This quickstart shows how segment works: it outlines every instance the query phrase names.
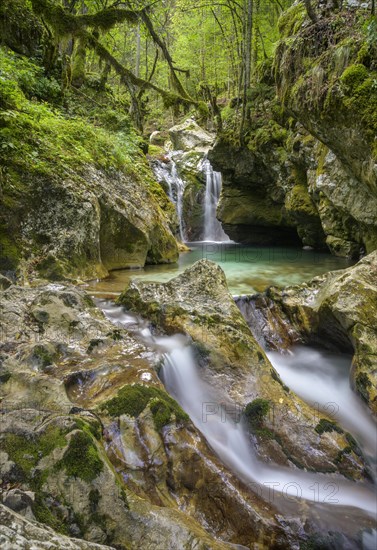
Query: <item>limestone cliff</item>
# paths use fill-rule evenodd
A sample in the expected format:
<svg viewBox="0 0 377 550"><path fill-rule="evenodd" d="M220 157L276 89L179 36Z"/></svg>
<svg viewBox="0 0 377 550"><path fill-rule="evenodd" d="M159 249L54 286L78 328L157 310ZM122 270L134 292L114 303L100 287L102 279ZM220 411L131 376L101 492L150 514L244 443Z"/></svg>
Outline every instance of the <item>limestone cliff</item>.
<svg viewBox="0 0 377 550"><path fill-rule="evenodd" d="M255 243L282 242L294 243L297 234L303 244L318 248L327 247L335 254L357 258L361 252L374 250L377 246L377 188L375 139L377 95L376 88L376 48L373 36L373 21L364 4L333 11L316 6L318 20L314 23L308 18L303 2L296 2L280 19L280 40L272 67L266 62L258 68L258 81L249 96L251 113L245 146L241 147L236 137L237 113L233 112L230 123L212 151L211 160L224 175L224 190L218 213L230 236L241 241Z"/></svg>

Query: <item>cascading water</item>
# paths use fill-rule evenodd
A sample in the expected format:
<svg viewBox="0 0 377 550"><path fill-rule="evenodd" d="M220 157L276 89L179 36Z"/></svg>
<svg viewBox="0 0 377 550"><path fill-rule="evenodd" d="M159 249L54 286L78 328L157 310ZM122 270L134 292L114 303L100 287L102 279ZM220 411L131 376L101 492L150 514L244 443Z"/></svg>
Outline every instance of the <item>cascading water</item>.
<svg viewBox="0 0 377 550"><path fill-rule="evenodd" d="M376 517L376 496L369 486L363 483L356 483L322 474L301 471L285 467L264 464L258 460L247 432L242 423L231 417L218 404L222 402L222 397L206 382L201 379L194 358L193 352L187 337L180 335L165 337L153 337L146 322L141 322L118 307L106 302L99 302L105 313L114 323L131 331L138 335L146 345L163 354L164 360L161 376L167 390L180 404L189 415L192 421L205 437L212 448L223 462L256 492L267 499L271 498L271 491L288 500L300 498L326 507L326 515L330 507L334 510L337 506L358 508L371 517ZM375 532L370 535L371 543L362 544L365 549L374 548ZM342 511L338 519L343 517Z"/></svg>
<svg viewBox="0 0 377 550"><path fill-rule="evenodd" d="M225 233L219 221L216 216L216 211L221 191L222 182L221 173L214 171L208 159L205 159L202 165L202 169L206 178L206 186L204 202L204 223L203 240L213 242L230 242L229 238Z"/></svg>
<svg viewBox="0 0 377 550"><path fill-rule="evenodd" d="M168 162L155 161L152 166L153 171L158 181L163 182L167 185L168 192L168 196L175 206L179 224L180 237L181 241L186 241L183 220L183 196L185 187L185 183L179 175L176 164L173 158L173 154L171 153L167 156Z"/></svg>
<svg viewBox="0 0 377 550"><path fill-rule="evenodd" d="M199 377L191 349L188 345L175 349L166 356L162 372L162 378L166 388L188 414L193 422L206 438L210 445L225 464L245 482L251 484L255 490L257 484L261 489L261 493L271 489L288 497L297 498L334 505L355 507L363 510L372 516L376 514L376 498L374 493L368 486L332 478L326 475L295 470L286 467L267 465L258 460L242 423L231 418L218 404L221 400L221 396L215 395L211 387ZM205 407L206 403L214 406Z"/></svg>
<svg viewBox="0 0 377 550"><path fill-rule="evenodd" d="M318 412L319 418L322 411L324 415L330 416L333 420L355 436L362 449L372 462L376 463L377 447L377 425L368 409L352 390L350 386L349 375L351 364L351 358L347 356L342 356L305 347L296 347L286 354L275 352L268 352L267 356L285 384Z"/></svg>

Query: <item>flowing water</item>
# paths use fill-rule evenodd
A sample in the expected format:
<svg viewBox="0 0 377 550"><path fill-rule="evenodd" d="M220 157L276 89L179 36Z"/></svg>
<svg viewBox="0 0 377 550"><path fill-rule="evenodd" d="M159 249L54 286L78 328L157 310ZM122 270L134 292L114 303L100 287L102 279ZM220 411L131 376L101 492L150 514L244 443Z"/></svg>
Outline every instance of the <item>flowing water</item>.
<svg viewBox="0 0 377 550"><path fill-rule="evenodd" d="M165 265L147 266L143 269L121 270L111 272L108 278L100 281L92 281L87 286L88 291L95 295L109 296L116 295L122 292L131 279L136 277L147 282L165 282L181 273L188 267L198 260L207 259L218 263L225 272L230 292L234 295L250 294L265 290L268 286L275 285L283 286L300 283L309 280L313 277L332 270L344 268L351 265L346 259L334 257L329 254L297 248L244 246L233 243L212 243L198 242L189 244L191 250L180 255L179 261L175 264Z"/></svg>
<svg viewBox="0 0 377 550"><path fill-rule="evenodd" d="M216 212L217 206L220 196L222 184L222 178L221 173L214 171L208 159L205 159L200 161L197 167L198 172L203 172L205 179L205 190L203 206L204 214L204 226L202 230L202 240L208 242L231 242L229 238L225 233L221 225L216 216ZM152 168L157 180L167 188L167 193L171 201L175 204L177 216L179 221L180 237L182 241L186 241L186 235L183 220L183 200L186 183L180 176L174 157L182 153L178 151L172 151L166 156L167 162L159 161L153 161Z"/></svg>
<svg viewBox="0 0 377 550"><path fill-rule="evenodd" d="M268 352L267 356L285 384L318 412L320 417L321 412L330 417L343 428L354 436L365 454L376 464L377 450L377 426L368 409L353 391L350 386L349 375L352 358L322 350L317 350L306 347L298 346L285 355L277 352Z"/></svg>
<svg viewBox="0 0 377 550"><path fill-rule="evenodd" d="M249 435L241 421L234 420L228 414L224 420L223 412L215 407L203 416L203 403L220 403L222 398L209 383L201 378L189 340L182 335L156 337L151 334L148 325L109 302L98 302L108 317L117 325L131 330L148 346L162 353L164 361L160 376L168 392L177 400L223 463L254 491L267 501L275 503L279 508L288 512L291 502L308 501L318 517L327 518L331 527L348 527L352 524L371 526L376 515L376 494L369 484L351 482L337 476L313 473L261 462L257 457ZM327 407L330 399L338 405L336 420L356 438L360 445L372 459L376 459L376 448L375 425L367 410L350 390L348 380L349 359L305 348L297 348L290 356L268 354L285 382L308 403L318 402L320 407ZM362 548L366 550L375 550L376 531L364 533ZM370 523L363 521L361 513L370 518Z"/></svg>
<svg viewBox="0 0 377 550"><path fill-rule="evenodd" d="M209 242L230 242L229 238L224 231L221 224L217 218L216 215L217 206L220 196L222 184L222 177L220 172L214 171L209 161L207 159L203 162L202 169L205 173L206 181L206 187L204 203L204 223L203 240Z"/></svg>

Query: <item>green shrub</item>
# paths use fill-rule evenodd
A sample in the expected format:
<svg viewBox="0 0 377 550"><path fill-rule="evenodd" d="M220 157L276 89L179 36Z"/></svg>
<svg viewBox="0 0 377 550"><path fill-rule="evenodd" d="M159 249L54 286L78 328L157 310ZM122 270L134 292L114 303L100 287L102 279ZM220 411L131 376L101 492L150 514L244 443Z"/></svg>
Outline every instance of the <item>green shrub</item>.
<svg viewBox="0 0 377 550"><path fill-rule="evenodd" d="M339 433L343 433L343 429L340 427L334 422L330 421L326 419L321 419L315 428L315 430L318 434L322 434L325 432L330 432L335 431Z"/></svg>

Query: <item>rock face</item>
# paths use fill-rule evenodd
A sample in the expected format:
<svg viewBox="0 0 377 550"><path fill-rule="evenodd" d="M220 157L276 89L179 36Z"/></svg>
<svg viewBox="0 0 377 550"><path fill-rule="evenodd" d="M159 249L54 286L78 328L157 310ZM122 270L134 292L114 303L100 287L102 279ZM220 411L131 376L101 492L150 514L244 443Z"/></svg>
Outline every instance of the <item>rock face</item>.
<svg viewBox="0 0 377 550"><path fill-rule="evenodd" d="M339 471L358 477L358 465L354 471L354 456L349 463L339 464L336 459L341 448L347 443L338 433L332 437L320 438L315 430L315 413L286 387L282 383L260 347L252 336L232 297L228 291L225 276L220 267L207 260L201 260L179 276L164 284L148 284L132 282L120 297L119 302L131 310L141 312L158 326L171 333L184 332L190 335L198 349L206 380L222 394L225 402L234 406L245 407L250 400L250 394L269 401L275 405L274 419L266 419L265 428L273 434L272 439L265 438L263 434L257 434L260 454L265 457L272 454L278 462L321 471Z"/></svg>
<svg viewBox="0 0 377 550"><path fill-rule="evenodd" d="M141 267L147 264L176 262L178 256L177 245L168 225L167 219L148 185L133 175L129 176L120 172L111 175L89 166L83 173L73 174L71 178L49 176L44 179L34 174L22 174L18 176L22 181L22 193L15 184L5 187L5 197L0 207L2 222L0 239L1 251L0 269L15 272L26 278L42 276L51 280L74 279L88 279L106 275L109 270L132 267ZM154 182L150 173L150 181Z"/></svg>
<svg viewBox="0 0 377 550"><path fill-rule="evenodd" d="M258 338L263 340L266 345L273 349L280 349L299 342L311 343L332 346L342 351L353 350L354 354L351 372L351 378L355 390L376 415L377 411L377 252L373 252L351 268L326 274L308 283L283 289L271 288L264 293L248 298L245 312L250 326Z"/></svg>

